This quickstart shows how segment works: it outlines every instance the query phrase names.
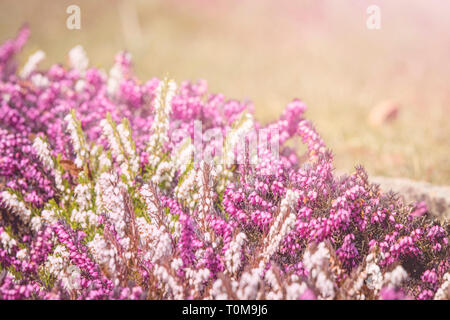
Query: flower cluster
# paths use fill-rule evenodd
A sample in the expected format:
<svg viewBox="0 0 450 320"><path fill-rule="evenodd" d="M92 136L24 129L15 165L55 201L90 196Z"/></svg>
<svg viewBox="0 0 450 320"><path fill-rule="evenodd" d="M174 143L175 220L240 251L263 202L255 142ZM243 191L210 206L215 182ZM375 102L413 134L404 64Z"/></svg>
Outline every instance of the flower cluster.
<svg viewBox="0 0 450 320"><path fill-rule="evenodd" d="M358 166L352 175L337 176L333 172L332 155L310 121L304 118L305 104L298 100L291 101L278 121L264 125L253 119L251 104L227 99L222 94L208 94L206 82L176 84L171 80L152 79L143 83L133 76L130 54L121 52L109 72L92 67L83 48L78 46L69 52L70 66L54 65L44 72L37 69L45 54L38 51L19 72L13 56L23 47L30 32L24 27L15 38L0 46L0 299L450 299L449 270L448 222L431 220L423 209L419 215L415 206L403 203L394 193L383 193L377 185L371 184L363 168ZM296 137L308 148L303 156L286 144Z"/></svg>

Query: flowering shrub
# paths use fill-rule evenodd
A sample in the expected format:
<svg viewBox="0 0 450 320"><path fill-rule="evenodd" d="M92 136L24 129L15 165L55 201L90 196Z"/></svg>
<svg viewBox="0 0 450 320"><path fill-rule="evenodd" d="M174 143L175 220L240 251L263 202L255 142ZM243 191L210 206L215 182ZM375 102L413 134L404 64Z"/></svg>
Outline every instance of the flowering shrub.
<svg viewBox="0 0 450 320"><path fill-rule="evenodd" d="M90 66L81 46L69 52L70 69L57 64L44 72L37 71L37 64L46 56L41 52L34 54L20 72L16 71L14 56L25 43L29 32L24 27L15 38L0 46L0 299L442 299L450 298L448 225L412 213L415 207L403 204L393 193L382 193L377 186L370 183L364 169L359 166L351 176L338 177L333 174L332 155L310 122L304 119L305 104L298 100L291 101L278 121L265 126L253 120L251 104L226 99L223 95L208 95L206 82L182 83L178 89L173 81L153 79L141 84L132 74L129 53L119 53L109 74ZM306 155L299 157L286 143L297 136L307 147ZM249 147L254 140L259 142L254 149Z"/></svg>

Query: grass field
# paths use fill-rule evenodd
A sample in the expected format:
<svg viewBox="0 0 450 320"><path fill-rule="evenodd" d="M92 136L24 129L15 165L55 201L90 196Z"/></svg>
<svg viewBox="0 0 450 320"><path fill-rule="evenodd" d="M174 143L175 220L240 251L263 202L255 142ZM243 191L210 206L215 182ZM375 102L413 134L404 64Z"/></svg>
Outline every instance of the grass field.
<svg viewBox="0 0 450 320"><path fill-rule="evenodd" d="M223 92L229 98L248 99L254 102L257 117L265 122L275 119L290 100L297 97L305 101L309 107L307 114L314 122L328 145L334 151L336 169L350 171L357 164L362 164L374 175L398 176L450 185L450 89L450 5L438 0L426 1L373 1L381 7L381 30L366 29L366 7L373 2L359 1L295 1L134 1L54 1L42 0L14 1L0 0L0 41L10 38L24 22L29 23L32 32L31 39L21 57L22 64L28 55L41 48L48 54L45 67L55 62L66 63L68 50L81 43L88 52L91 64L107 69L112 65L115 52L126 49L133 54L136 73L143 79L170 74L176 81L206 79L212 92ZM398 118L393 122L377 127L370 126L367 120L370 110L382 101L393 101L401 106ZM76 4L81 8L81 30L66 29L67 5Z"/></svg>

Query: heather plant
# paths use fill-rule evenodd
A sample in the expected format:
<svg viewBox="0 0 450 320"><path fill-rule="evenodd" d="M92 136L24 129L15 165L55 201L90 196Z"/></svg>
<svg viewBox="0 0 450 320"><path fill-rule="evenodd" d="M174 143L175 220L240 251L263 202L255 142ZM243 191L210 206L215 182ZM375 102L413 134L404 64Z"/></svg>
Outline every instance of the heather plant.
<svg viewBox="0 0 450 320"><path fill-rule="evenodd" d="M208 94L206 82L176 84L173 80L155 78L143 83L133 76L130 54L119 52L109 73L91 67L83 47L77 46L69 52L70 67L55 65L42 72L36 68L45 55L38 51L19 72L14 57L26 41L29 31L24 27L15 38L0 46L0 298L5 299L446 299L450 297L448 223L433 220L426 215L422 203L420 216L414 204L404 204L396 194L382 192L377 185L371 184L363 168L358 166L352 175L337 176L333 171L332 155L310 121L304 118L305 104L297 99L289 103L279 120L264 126L253 119L251 104L227 99L222 94ZM304 156L287 146L289 140L298 138L307 148Z"/></svg>

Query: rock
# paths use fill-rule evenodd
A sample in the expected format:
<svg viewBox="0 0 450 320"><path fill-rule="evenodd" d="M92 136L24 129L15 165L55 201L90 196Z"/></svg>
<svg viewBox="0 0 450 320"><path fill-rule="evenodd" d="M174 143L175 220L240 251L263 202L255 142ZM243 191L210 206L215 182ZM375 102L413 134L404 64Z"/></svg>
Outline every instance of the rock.
<svg viewBox="0 0 450 320"><path fill-rule="evenodd" d="M370 112L368 120L370 125L376 127L391 122L397 118L399 112L400 106L399 104L393 101L388 100L380 103L373 107Z"/></svg>

